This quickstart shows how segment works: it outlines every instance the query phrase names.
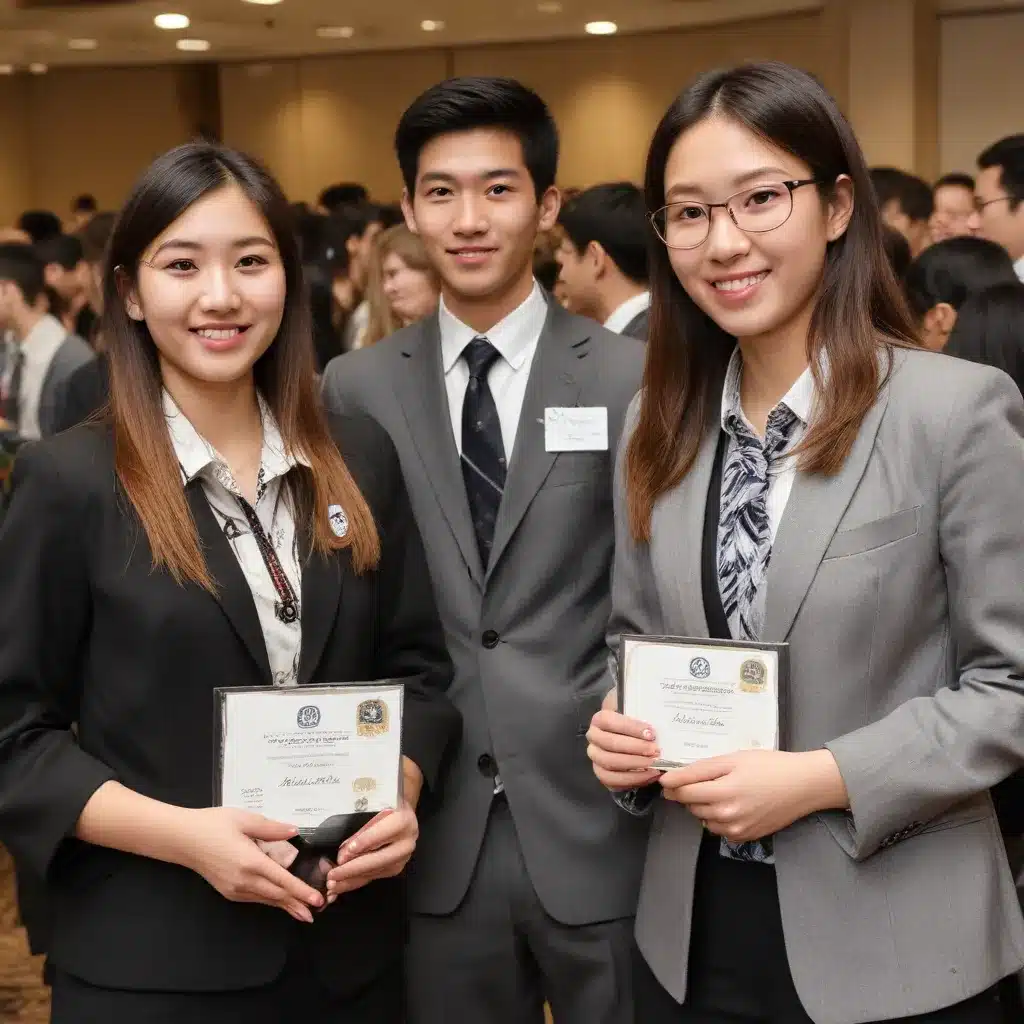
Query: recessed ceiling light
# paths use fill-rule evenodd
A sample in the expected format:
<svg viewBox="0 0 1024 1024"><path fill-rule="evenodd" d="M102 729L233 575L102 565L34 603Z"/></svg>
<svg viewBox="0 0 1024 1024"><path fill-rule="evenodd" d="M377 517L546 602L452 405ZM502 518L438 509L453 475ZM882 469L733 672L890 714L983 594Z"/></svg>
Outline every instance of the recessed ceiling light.
<svg viewBox="0 0 1024 1024"><path fill-rule="evenodd" d="M434 20L429 19L421 21L421 29L427 32L442 31L445 27L445 22L441 20Z"/></svg>
<svg viewBox="0 0 1024 1024"><path fill-rule="evenodd" d="M47 73L48 69L47 64L39 62L34 62L29 64L28 69L33 75L42 75Z"/></svg>
<svg viewBox="0 0 1024 1024"><path fill-rule="evenodd" d="M252 4L269 6L278 4L282 2L282 0L244 0L244 1Z"/></svg>
<svg viewBox="0 0 1024 1024"><path fill-rule="evenodd" d="M609 35L614 34L618 31L618 27L616 23L611 21L593 21L585 24L585 31L590 34L597 35Z"/></svg>
<svg viewBox="0 0 1024 1024"><path fill-rule="evenodd" d="M168 30L179 30L186 29L191 25L189 17L183 14L171 13L158 14L154 19L154 23L157 28Z"/></svg>
<svg viewBox="0 0 1024 1024"><path fill-rule="evenodd" d="M539 13L551 15L562 13L564 5L556 0L545 0L537 4L537 9Z"/></svg>
<svg viewBox="0 0 1024 1024"><path fill-rule="evenodd" d="M206 52L212 47L209 41L202 39L180 39L175 42L178 50L189 52Z"/></svg>
<svg viewBox="0 0 1024 1024"><path fill-rule="evenodd" d="M316 35L322 39L349 39L353 37L355 33L355 29L350 26L323 26L316 29Z"/></svg>
<svg viewBox="0 0 1024 1024"><path fill-rule="evenodd" d="M97 50L99 44L96 39L86 38L73 38L68 40L68 48L72 50L83 51Z"/></svg>
<svg viewBox="0 0 1024 1024"><path fill-rule="evenodd" d="M0 64L0 75L10 75L14 74L15 69L13 64L6 63L4 64Z"/></svg>

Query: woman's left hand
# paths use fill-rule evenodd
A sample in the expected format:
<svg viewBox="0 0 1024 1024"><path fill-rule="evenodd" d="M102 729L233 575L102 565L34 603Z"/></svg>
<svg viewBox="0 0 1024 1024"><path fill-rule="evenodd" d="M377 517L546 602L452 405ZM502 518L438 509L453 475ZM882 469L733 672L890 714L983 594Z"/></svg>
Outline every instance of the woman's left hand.
<svg viewBox="0 0 1024 1024"><path fill-rule="evenodd" d="M328 873L328 901L333 902L332 897L358 889L375 880L397 876L404 870L415 849L419 832L416 812L404 799L399 809L382 812L339 849L338 865Z"/></svg>
<svg viewBox="0 0 1024 1024"><path fill-rule="evenodd" d="M665 798L685 806L710 832L736 843L758 840L782 830L796 821L820 810L848 808L848 794L837 764L829 750L794 753L777 751L749 750L699 761L685 767L667 772L660 779Z"/></svg>

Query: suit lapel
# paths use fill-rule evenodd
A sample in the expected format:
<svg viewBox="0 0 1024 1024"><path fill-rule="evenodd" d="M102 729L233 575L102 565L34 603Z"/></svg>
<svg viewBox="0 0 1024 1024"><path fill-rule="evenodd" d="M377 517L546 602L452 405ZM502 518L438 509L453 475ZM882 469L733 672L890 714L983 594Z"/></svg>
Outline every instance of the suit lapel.
<svg viewBox="0 0 1024 1024"><path fill-rule="evenodd" d="M833 476L810 475L798 472L774 543L767 576L764 640L772 642L785 641L829 545L866 469L889 398L889 389L887 383L881 390L875 404L864 419L853 447L840 471Z"/></svg>
<svg viewBox="0 0 1024 1024"><path fill-rule="evenodd" d="M545 409L551 407L575 407L579 401L581 364L589 355L589 333L578 329L575 323L557 303L549 302L549 313L539 341L530 372L504 492L495 527L495 535L487 574L489 578L551 469L558 454L545 451Z"/></svg>
<svg viewBox="0 0 1024 1024"><path fill-rule="evenodd" d="M483 571L475 536L457 449L453 434L442 365L439 324L435 315L422 322L419 331L402 351L403 371L396 377L396 388L411 435L438 501L472 577L481 586Z"/></svg>
<svg viewBox="0 0 1024 1024"><path fill-rule="evenodd" d="M208 568L217 588L216 597L224 613L253 659L263 681L270 685L272 678L265 640L251 592L239 563L205 498L199 480L195 479L187 487L187 496Z"/></svg>
<svg viewBox="0 0 1024 1024"><path fill-rule="evenodd" d="M302 635L298 674L299 685L309 685L321 659L324 649L336 622L342 587L342 578L351 557L350 552L346 549L325 555L311 549L303 562L301 594L301 617ZM305 546L308 551L312 547L307 539Z"/></svg>

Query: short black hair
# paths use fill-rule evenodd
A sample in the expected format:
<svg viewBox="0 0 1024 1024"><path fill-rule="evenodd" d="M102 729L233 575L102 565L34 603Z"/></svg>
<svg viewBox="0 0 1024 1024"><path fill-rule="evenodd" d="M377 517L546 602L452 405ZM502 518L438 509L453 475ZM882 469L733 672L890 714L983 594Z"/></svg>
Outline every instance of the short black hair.
<svg viewBox="0 0 1024 1024"><path fill-rule="evenodd" d="M582 253L591 242L599 243L622 273L633 282L647 284L649 275L648 258L649 235L645 202L643 192L630 181L597 185L589 189L569 201L562 210L558 221L577 252Z"/></svg>
<svg viewBox="0 0 1024 1024"><path fill-rule="evenodd" d="M933 187L933 193L942 187L961 187L967 189L973 194L976 183L973 176L964 172L950 172L940 177L935 183Z"/></svg>
<svg viewBox="0 0 1024 1024"><path fill-rule="evenodd" d="M84 252L82 242L77 236L62 234L41 241L34 246L35 253L45 266L56 264L68 271L74 270L84 258Z"/></svg>
<svg viewBox="0 0 1024 1024"><path fill-rule="evenodd" d="M1002 246L984 238L972 236L960 236L938 242L924 250L913 262L907 272L905 281L908 300L913 311L919 320L937 304L946 303L959 310L968 297L996 284L1017 281L1012 259Z"/></svg>
<svg viewBox="0 0 1024 1024"><path fill-rule="evenodd" d="M390 228L404 223L404 215L400 204L396 203L390 203L388 204L382 204L379 208L379 217L383 231Z"/></svg>
<svg viewBox="0 0 1024 1024"><path fill-rule="evenodd" d="M332 211L328 217L329 224L327 229L336 243L343 245L353 236L363 236L372 223L381 223L380 207L373 203L366 202L357 204L346 204Z"/></svg>
<svg viewBox="0 0 1024 1024"><path fill-rule="evenodd" d="M903 234L887 225L883 225L883 246L891 266L899 282L903 284L907 273L912 263L912 254L909 243Z"/></svg>
<svg viewBox="0 0 1024 1024"><path fill-rule="evenodd" d="M17 286L28 304L32 305L45 290L44 273L44 265L34 252L32 246L21 243L0 244L0 281L11 282Z"/></svg>
<svg viewBox="0 0 1024 1024"><path fill-rule="evenodd" d="M82 229L76 235L83 247L83 257L89 264L99 264L103 262L106 250L113 232L117 215L111 211L97 212Z"/></svg>
<svg viewBox="0 0 1024 1024"><path fill-rule="evenodd" d="M406 189L411 193L415 190L420 155L426 145L438 136L484 128L505 130L515 135L521 143L524 162L530 174L538 198L552 186L556 180L559 150L558 130L550 110L539 95L514 79L497 77L460 77L447 80L432 87L417 98L402 115L395 136L395 147Z"/></svg>
<svg viewBox="0 0 1024 1024"><path fill-rule="evenodd" d="M34 210L24 212L19 219L17 227L29 235L33 243L37 243L58 235L62 234L62 224L60 218L50 211Z"/></svg>
<svg viewBox="0 0 1024 1024"><path fill-rule="evenodd" d="M994 285L971 296L962 305L945 349L946 354L999 368L1012 377L1019 390L1024 394L1024 285L1016 280Z"/></svg>
<svg viewBox="0 0 1024 1024"><path fill-rule="evenodd" d="M922 179L903 170L891 167L878 167L870 169L870 175L880 209L892 200L896 200L902 212L913 221L929 220L933 212L934 204L932 188Z"/></svg>
<svg viewBox="0 0 1024 1024"><path fill-rule="evenodd" d="M95 212L98 208L98 204L95 196L91 194L82 194L73 199L71 207L73 213L90 213Z"/></svg>
<svg viewBox="0 0 1024 1024"><path fill-rule="evenodd" d="M993 167L999 167L1001 171L1000 180L1001 186L1009 196L1011 210L1015 210L1024 199L1024 134L1016 134L1002 139L985 149L978 159L978 167L983 170Z"/></svg>
<svg viewBox="0 0 1024 1024"><path fill-rule="evenodd" d="M321 192L318 201L323 208L330 212L343 205L366 203L369 199L369 192L365 185L357 183L337 183L326 188Z"/></svg>

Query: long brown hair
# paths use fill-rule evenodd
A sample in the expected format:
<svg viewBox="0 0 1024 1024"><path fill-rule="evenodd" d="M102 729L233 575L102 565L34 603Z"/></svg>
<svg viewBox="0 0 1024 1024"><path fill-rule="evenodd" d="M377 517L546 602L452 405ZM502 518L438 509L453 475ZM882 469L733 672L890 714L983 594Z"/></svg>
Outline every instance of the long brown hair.
<svg viewBox="0 0 1024 1024"><path fill-rule="evenodd" d="M440 284L436 271L429 261L422 240L403 224L398 224L380 233L374 241L374 248L370 263L367 287L367 298L369 305L369 317L362 345L367 347L389 336L403 326L392 310L383 288L383 263L389 255L396 254L409 268L429 275L440 295Z"/></svg>
<svg viewBox="0 0 1024 1024"><path fill-rule="evenodd" d="M208 570L186 497L162 408L162 384L157 350L146 324L128 317L122 291L135 285L142 256L153 242L196 201L230 184L239 187L265 217L280 253L286 279L286 301L279 333L254 366L255 383L274 416L287 449L304 454L311 465L294 470L289 477L297 524L306 529L313 549L322 553L349 546L357 572L372 568L379 561L380 543L372 514L334 443L317 393L313 344L299 251L287 202L277 182L251 158L207 141L180 146L157 159L140 178L119 216L106 253L102 333L106 341L110 368L116 472L147 534L155 565L166 569L179 583L191 581L213 592L217 587ZM345 538L336 537L328 518L328 506L340 502L351 525Z"/></svg>
<svg viewBox="0 0 1024 1024"><path fill-rule="evenodd" d="M865 161L851 127L827 92L813 76L782 63L762 62L699 76L670 107L654 133L644 177L648 210L657 210L665 203L665 171L672 148L683 133L710 116L726 116L809 165L824 201L832 196L832 185L841 174L852 178L855 200L852 218L844 235L828 245L822 283L808 334L808 356L819 394L815 416L799 448L799 466L804 472L833 474L841 468L888 372L891 345L917 344L913 321L883 247L882 225ZM651 231L652 304L650 332L638 423L627 449L626 464L629 515L632 534L639 541L649 540L654 502L683 479L697 457L735 342L686 293L672 269L667 250ZM829 366L827 387L821 376L821 356Z"/></svg>

